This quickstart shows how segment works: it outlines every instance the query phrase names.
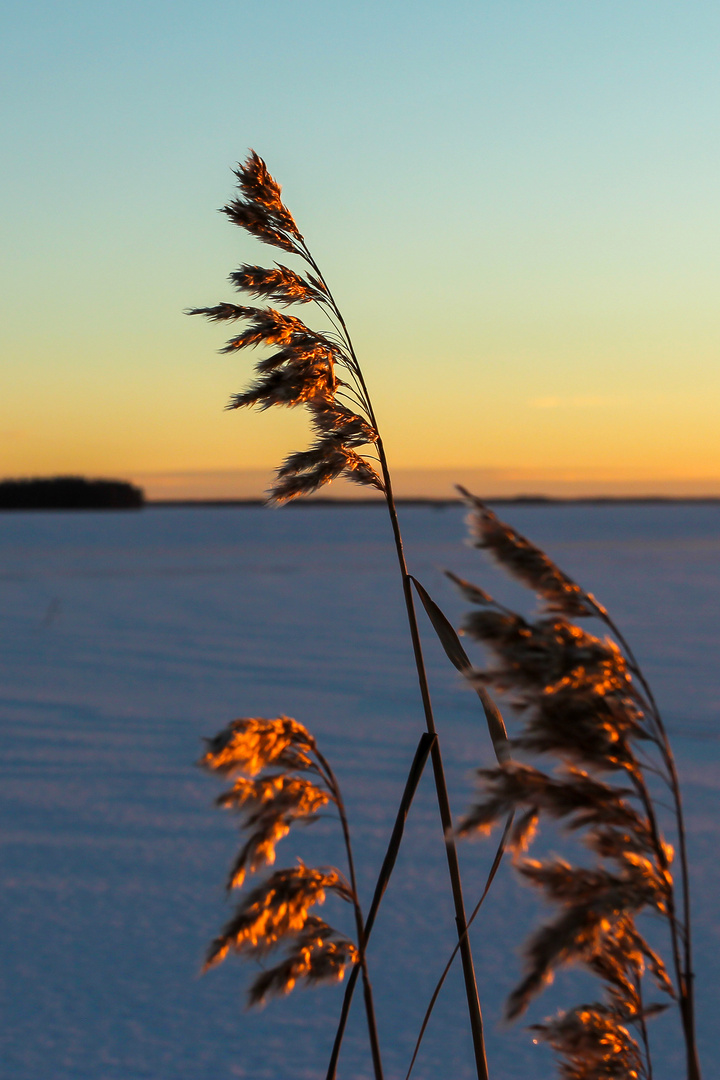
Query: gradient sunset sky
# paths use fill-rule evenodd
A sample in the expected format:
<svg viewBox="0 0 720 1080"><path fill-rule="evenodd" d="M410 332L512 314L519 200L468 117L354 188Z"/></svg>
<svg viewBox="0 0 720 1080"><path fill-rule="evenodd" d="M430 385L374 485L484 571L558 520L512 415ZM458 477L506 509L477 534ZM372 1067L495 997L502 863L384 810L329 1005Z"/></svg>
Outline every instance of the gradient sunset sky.
<svg viewBox="0 0 720 1080"><path fill-rule="evenodd" d="M639 0L384 2L120 0L115 4L26 0L6 10L0 48L4 106L0 187L3 209L3 391L0 400L0 476L81 474L139 478L152 494L248 494L287 452L305 446L307 426L303 412L227 413L222 406L249 381L252 356L220 357L224 329L183 315L183 309L234 299L226 275L241 262L271 262L276 253L253 242L215 211L233 192L232 166L252 146L265 158L344 311L363 365L391 462L419 487L475 476L484 493L657 491L720 494L720 199L720 5Z"/></svg>

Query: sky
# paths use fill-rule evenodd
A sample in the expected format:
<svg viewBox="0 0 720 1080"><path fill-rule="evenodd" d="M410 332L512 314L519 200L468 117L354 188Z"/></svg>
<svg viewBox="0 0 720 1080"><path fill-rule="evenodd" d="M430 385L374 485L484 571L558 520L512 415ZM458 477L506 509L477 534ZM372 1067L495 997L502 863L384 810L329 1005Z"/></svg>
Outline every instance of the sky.
<svg viewBox="0 0 720 1080"><path fill-rule="evenodd" d="M253 356L220 357L224 329L184 315L184 309L235 298L226 276L240 263L273 261L273 249L258 245L216 212L233 192L232 166L252 147L266 160L344 312L359 354L392 466L415 493L451 491L450 478L475 479L485 493L720 493L720 305L720 201L720 6L711 2L648 0L384 2L120 0L116 3L16 1L6 7L0 34L3 168L0 172L3 389L0 401L0 476L79 474L137 479L151 495L224 496L259 492L282 457L308 443L307 420L301 411L226 412L225 402L249 382Z"/></svg>

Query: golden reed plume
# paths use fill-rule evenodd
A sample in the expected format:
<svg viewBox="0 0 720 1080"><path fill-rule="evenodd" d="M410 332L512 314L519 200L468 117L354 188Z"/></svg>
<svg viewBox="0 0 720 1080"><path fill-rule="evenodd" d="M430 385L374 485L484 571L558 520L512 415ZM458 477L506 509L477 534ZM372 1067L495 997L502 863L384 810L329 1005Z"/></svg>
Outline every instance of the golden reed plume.
<svg viewBox="0 0 720 1080"><path fill-rule="evenodd" d="M565 1011L532 1029L557 1051L564 1080L603 1080L609 1078L652 1080L652 1067L646 1020L666 1008L668 1003L644 1001L645 975L666 997L678 1002L686 1041L689 1080L700 1080L693 1026L689 909L685 881L680 914L671 867L674 852L661 833L647 775L660 775L681 809L674 765L657 707L634 657L604 608L538 549L474 497L463 491L470 508L469 525L473 544L488 551L505 570L535 592L541 601L541 616L531 621L499 604L486 591L457 578L453 579L474 609L465 617L464 632L487 648L493 660L489 667L464 671L470 682L506 694L523 719L522 731L510 740L511 757L494 769L479 770L480 798L458 826L459 836L487 832L513 814L507 842L522 876L556 908L556 918L533 933L525 946L526 974L507 1001L506 1017L516 1019L562 967L579 963L602 980L603 999ZM596 860L592 867L576 866L559 857L536 860L523 857L542 819L554 820L568 833L579 835ZM663 959L650 947L636 921L644 912L662 917L668 926L675 978L671 979ZM569 621L574 617L598 617L616 637L599 638ZM518 754L550 759L553 774L518 760ZM684 851L682 813L675 815L679 841ZM654 748L660 760L650 766L645 751Z"/></svg>
<svg viewBox="0 0 720 1080"><path fill-rule="evenodd" d="M257 380L246 390L233 396L228 408L302 405L307 409L317 438L309 449L290 455L278 470L269 498L278 503L310 493L341 476L360 484L384 490L384 483L368 459L356 451L377 442L378 434L357 361L346 336L331 329L326 333L316 332L299 319L274 309L221 303L213 307L192 309L188 313L202 315L213 321L245 321L246 329L228 341L223 350L226 354L257 346L275 350L256 362ZM221 210L231 221L264 242L298 256L311 269L302 275L278 263L272 268L244 264L228 278L237 291L284 306L313 302L323 310L333 326L338 326L338 312L326 285L289 211L281 201L281 189L257 154L251 151L245 163L236 169L240 193Z"/></svg>
<svg viewBox="0 0 720 1080"><path fill-rule="evenodd" d="M234 721L216 736L206 741L206 751L198 765L234 781L215 801L240 816L240 829L247 837L231 867L227 890L242 888L247 876L275 863L277 843L287 835L294 824L307 822L331 801L337 803L337 795L319 763L315 740L302 725L285 715L274 719L242 718ZM353 904L355 897L343 874L334 868L312 869L300 862L295 867L278 870L244 896L233 915L208 950L204 971L218 964L231 952L259 958L284 944L287 954L279 964L265 971L251 984L249 1004L262 1003L268 996L289 993L298 982L340 981L348 965L358 961L357 946L309 911L325 902L328 891Z"/></svg>
<svg viewBox="0 0 720 1080"><path fill-rule="evenodd" d="M285 953L276 965L265 968L250 985L248 1005L262 1005L269 997L287 995L299 984L342 981L348 967L362 970L366 1009L376 1080L383 1079L372 992L364 952L366 941L365 923L358 895L347 817L337 778L306 727L287 716L268 719L253 717L236 719L214 737L206 740L206 750L198 765L233 782L217 797L216 804L238 815L245 840L231 866L226 890L242 889L248 876L275 864L277 845L295 825L308 823L331 802L338 812L348 859L349 880L335 867L308 868L300 859L295 867L277 869L242 897L233 914L209 947L203 971L221 963L230 952L253 959L262 958L281 948ZM325 903L328 892L353 906L357 933L357 944L310 911Z"/></svg>
<svg viewBox="0 0 720 1080"><path fill-rule="evenodd" d="M269 500L278 503L312 493L339 476L383 492L390 515L426 726L425 759L430 753L444 836L478 1080L489 1080L481 1016L454 836L487 831L506 818L500 845L472 922L508 848L524 878L555 906L556 918L532 935L525 949L526 974L507 1004L508 1017L519 1016L562 966L579 963L601 979L603 1000L569 1009L534 1030L557 1051L565 1080L653 1080L647 1019L667 1005L644 1001L648 982L679 1005L687 1052L687 1080L701 1080L695 1041L689 882L682 803L674 760L660 712L633 652L604 607L535 546L467 491L472 541L541 598L540 616L529 620L494 600L484 589L449 574L473 608L464 631L488 649L494 660L486 670L473 667L452 625L407 568L387 459L364 378L340 309L263 160L252 151L236 171L238 193L221 212L255 238L301 260L300 272L279 263L270 268L244 263L229 276L234 289L267 306L222 303L189 311L212 321L243 324L222 351L259 350L253 383L232 397L228 407L304 406L315 435L309 448L290 454L277 470ZM246 837L231 867L227 889L245 888L247 877L274 865L277 846L294 825L309 820L330 802L337 808L347 851L348 880L337 869L298 866L273 872L245 896L207 955L211 967L232 951L252 957L283 947L284 958L257 978L250 990L250 1003L290 991L297 983L339 979L352 967L328 1075L333 1080L354 984L362 972L375 1079L383 1078L365 951L368 935L403 833L397 823L366 925L360 909L346 815L336 778L306 729L289 718L237 720L208 743L202 766L234 781L217 802L239 816ZM455 830L423 659L412 589L417 593L448 657L478 691L499 765L479 772L482 788L478 801ZM544 819L583 839L594 861L589 869L559 859L533 860L524 856ZM651 781L659 776L671 792L677 829L680 893L670 872L674 852L660 831ZM345 938L311 912L329 893L350 902L355 910L356 942ZM637 925L648 912L665 920L669 929L672 977ZM521 731L511 741L489 689L506 695L525 720ZM322 311L328 327L321 332L281 309L310 303ZM595 617L610 634L595 636L571 620ZM520 760L524 755L552 761L550 771ZM448 964L427 1012L418 1044L447 971Z"/></svg>

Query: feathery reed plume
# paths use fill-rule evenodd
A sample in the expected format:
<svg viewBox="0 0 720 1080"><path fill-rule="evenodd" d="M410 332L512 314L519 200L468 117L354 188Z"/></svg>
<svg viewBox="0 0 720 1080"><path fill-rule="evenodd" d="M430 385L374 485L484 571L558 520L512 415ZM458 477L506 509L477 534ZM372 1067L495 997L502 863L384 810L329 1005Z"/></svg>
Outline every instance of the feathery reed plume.
<svg viewBox="0 0 720 1080"><path fill-rule="evenodd" d="M302 275L279 263L272 268L244 264L228 278L237 291L282 305L316 303L328 317L333 328L326 334L312 329L299 319L274 309L221 303L213 307L192 309L188 314L201 314L213 321L245 321L246 329L228 341L223 350L227 354L258 345L278 350L261 358L256 365L257 379L248 389L233 396L227 408L305 405L317 437L310 449L290 455L279 469L269 497L278 503L309 494L340 476L383 491L385 484L367 459L356 451L377 442L378 434L357 361L346 334L336 332L345 326L338 322L339 312L295 222L281 199L281 190L258 155L251 151L245 163L236 169L240 194L222 208L228 219L262 241L299 257L313 271Z"/></svg>
<svg viewBox="0 0 720 1080"><path fill-rule="evenodd" d="M281 196L281 189L255 151L250 151L245 163L237 166L238 194L222 210L228 219L262 242L296 256L305 265L302 274L277 263L273 269L244 264L229 277L236 290L284 306L314 303L332 327L323 333L274 308L237 305L228 302L188 311L221 322L243 321L244 329L225 344L224 353L261 346L266 352L256 364L256 382L230 400L229 408L303 405L308 411L316 439L308 449L291 454L279 468L269 498L276 504L310 494L339 477L382 491L387 504L397 555L427 733L437 736L427 681L411 585L404 554L389 468L367 387L345 320L319 267ZM478 1079L488 1080L482 1018L471 951L448 792L439 741L434 737L430 750L449 871ZM487 714L492 712L486 695L482 700ZM379 461L379 472L370 462L371 455Z"/></svg>
<svg viewBox="0 0 720 1080"><path fill-rule="evenodd" d="M246 839L232 863L227 883L228 891L242 888L248 876L276 863L276 847L295 824L307 823L330 802L338 811L348 859L349 881L334 867L312 868L299 861L297 866L277 870L241 898L233 915L209 947L203 971L222 962L230 952L258 959L283 946L284 958L258 975L249 989L248 1005L263 1004L269 997L289 994L298 983L341 982L348 967L360 966L363 978L367 1019L376 1080L383 1079L372 992L365 959L366 929L359 899L347 818L337 778L308 730L292 718L282 716L272 719L240 717L212 738L206 739L206 750L198 766L232 781L232 785L218 796L216 804L237 814ZM357 944L310 912L313 907L324 903L328 892L353 905L357 934Z"/></svg>
<svg viewBox="0 0 720 1080"><path fill-rule="evenodd" d="M520 734L510 740L512 752L551 758L555 775L514 759L501 762L497 768L480 770L481 797L457 827L459 836L488 832L511 812L516 815L509 844L521 875L556 907L557 917L532 935L525 947L526 975L511 995L505 1008L508 1019L519 1017L563 965L580 964L598 977L604 986L603 1000L571 1009L533 1029L558 1052L565 1080L599 1080L612 1077L652 1079L652 1067L646 1020L667 1005L644 1002L643 989L647 975L661 992L678 1003L685 1036L688 1080L700 1080L693 1024L689 905L685 859L681 866L683 902L679 915L672 872L673 850L661 834L647 776L648 771L659 772L675 797L677 835L684 852L684 830L675 768L656 703L636 661L605 609L530 542L495 516L481 501L463 491L471 509L469 524L475 545L489 550L500 565L538 594L546 614L532 622L500 605L486 591L454 578L464 596L476 606L463 623L466 633L489 649L494 661L487 670L467 669L469 681L508 694L525 720ZM565 832L579 834L596 861L588 869L555 857L540 861L522 857L542 819L553 819ZM637 919L644 912L660 915L668 925L675 979L671 979L665 965L638 928ZM570 622L568 617L593 615L605 622L621 645L607 636L602 640ZM643 754L648 747L660 754L657 770L646 764Z"/></svg>
<svg viewBox="0 0 720 1080"><path fill-rule="evenodd" d="M543 552L510 526L503 522L480 500L458 485L457 489L475 510L469 517L470 534L475 546L489 551L503 568L545 600L548 611L561 613L573 617L593 615L597 613L597 602L557 567Z"/></svg>

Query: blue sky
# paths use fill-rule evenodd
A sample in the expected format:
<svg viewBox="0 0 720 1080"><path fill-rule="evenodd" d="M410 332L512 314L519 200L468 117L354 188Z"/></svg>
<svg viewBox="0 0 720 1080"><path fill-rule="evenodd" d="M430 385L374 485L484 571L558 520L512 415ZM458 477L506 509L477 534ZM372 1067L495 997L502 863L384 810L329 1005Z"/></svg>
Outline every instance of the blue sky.
<svg viewBox="0 0 720 1080"><path fill-rule="evenodd" d="M3 344L8 374L0 412L0 470L5 475L67 471L116 475L269 468L306 438L303 416L223 414L224 401L247 382L249 363L217 357L223 331L183 317L182 308L231 298L226 276L238 263L273 258L214 213L232 191L231 165L252 146L266 159L336 294L356 339L391 456L400 468L524 469L534 476L587 476L720 486L717 428L720 258L718 201L720 8L710 3L583 2L421 3L117 3L38 3L30 0L5 14L0 72L3 86Z"/></svg>

